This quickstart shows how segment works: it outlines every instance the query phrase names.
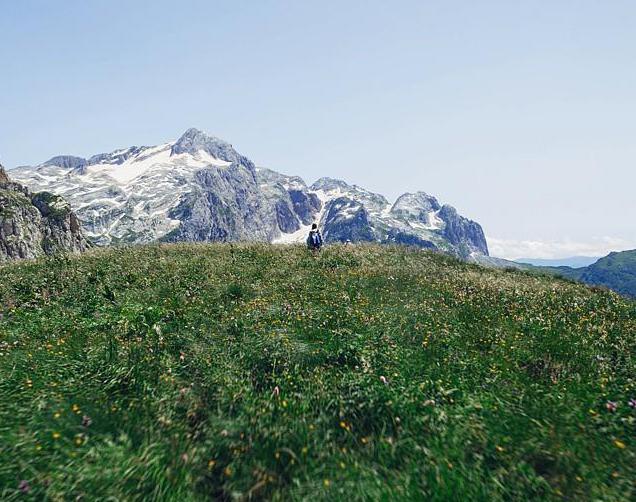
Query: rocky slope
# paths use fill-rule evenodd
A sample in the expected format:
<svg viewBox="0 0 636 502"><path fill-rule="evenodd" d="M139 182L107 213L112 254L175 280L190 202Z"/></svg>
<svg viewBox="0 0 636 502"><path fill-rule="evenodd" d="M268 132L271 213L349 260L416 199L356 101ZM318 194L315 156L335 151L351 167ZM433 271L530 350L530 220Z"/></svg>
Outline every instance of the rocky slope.
<svg viewBox="0 0 636 502"><path fill-rule="evenodd" d="M11 181L2 166L0 166L0 263L19 259L32 258L64 252L82 252L89 246L82 233L79 221L67 202L59 196L44 192L34 194L22 185Z"/></svg>
<svg viewBox="0 0 636 502"><path fill-rule="evenodd" d="M236 151L231 144L195 129L188 129L177 141L149 147L132 147L94 156L87 159L67 155L54 157L40 165L21 167L11 171L14 177L36 190L47 190L65 197L76 211L86 234L99 244L136 243L158 241L265 241L279 243L303 242L312 222L318 222L327 242L363 241L407 244L442 250L463 258L488 255L487 243L480 225L459 215L453 207L441 204L433 197L423 192L403 194L393 205L383 196L336 179L322 178L309 187L301 178L281 174L269 169L255 167L253 162Z"/></svg>

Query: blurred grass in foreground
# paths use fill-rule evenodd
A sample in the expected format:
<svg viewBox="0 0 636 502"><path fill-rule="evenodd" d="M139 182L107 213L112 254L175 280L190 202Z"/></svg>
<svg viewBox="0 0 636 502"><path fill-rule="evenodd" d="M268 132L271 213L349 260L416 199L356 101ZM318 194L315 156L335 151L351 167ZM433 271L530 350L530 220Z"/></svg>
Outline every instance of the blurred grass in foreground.
<svg viewBox="0 0 636 502"><path fill-rule="evenodd" d="M528 273L486 270L441 255L395 247L331 246L315 257L301 247L184 244L98 250L79 258L64 258L5 266L0 271L0 500L43 499L190 500L212 498L362 500L393 499L460 500L634 500L636 471L635 383L636 305L610 293Z"/></svg>

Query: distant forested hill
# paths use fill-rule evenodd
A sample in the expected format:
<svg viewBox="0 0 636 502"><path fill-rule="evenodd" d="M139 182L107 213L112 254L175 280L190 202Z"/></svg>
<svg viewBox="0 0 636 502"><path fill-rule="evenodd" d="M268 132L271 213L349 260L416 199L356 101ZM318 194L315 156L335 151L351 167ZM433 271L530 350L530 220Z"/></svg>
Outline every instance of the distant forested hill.
<svg viewBox="0 0 636 502"><path fill-rule="evenodd" d="M541 267L543 270L591 285L604 286L626 296L636 298L636 249L631 251L617 252L612 253L589 266L580 268L560 267Z"/></svg>

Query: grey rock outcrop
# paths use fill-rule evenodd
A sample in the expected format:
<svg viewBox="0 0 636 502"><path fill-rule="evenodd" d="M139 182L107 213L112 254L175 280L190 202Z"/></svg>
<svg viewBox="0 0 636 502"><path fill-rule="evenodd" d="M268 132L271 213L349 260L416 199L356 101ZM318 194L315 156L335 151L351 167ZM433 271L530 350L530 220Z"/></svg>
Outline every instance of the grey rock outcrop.
<svg viewBox="0 0 636 502"><path fill-rule="evenodd" d="M84 158L68 155L59 155L61 156L56 156L50 159L41 165L50 165L57 166L63 168L80 169L86 165L88 161Z"/></svg>
<svg viewBox="0 0 636 502"><path fill-rule="evenodd" d="M33 194L23 186L10 180L4 169L0 165L0 263L15 260L33 258L67 252L78 253L86 250L89 245L82 233L80 223L67 202L62 198L47 192Z"/></svg>
<svg viewBox="0 0 636 502"><path fill-rule="evenodd" d="M460 254L465 255L475 252L479 254L488 255L488 249L486 239L482 227L477 223L464 217L459 215L454 207L445 204L440 210L438 216L445 224L443 234L449 243L460 248Z"/></svg>
<svg viewBox="0 0 636 502"><path fill-rule="evenodd" d="M164 240L177 241L266 241L273 237L274 219L271 209L262 199L252 169L242 164L232 164L227 167L212 167L198 171L195 175L195 189L183 199L179 205L169 216L181 222L180 226L166 236Z"/></svg>
<svg viewBox="0 0 636 502"><path fill-rule="evenodd" d="M288 189L288 192L293 205L293 209L302 223L305 225L312 223L314 217L317 212L321 210L322 204L320 200L315 193L310 193L305 190Z"/></svg>
<svg viewBox="0 0 636 502"><path fill-rule="evenodd" d="M369 221L369 217L368 212L362 204L346 197L341 197L331 201L327 204L325 214L321 221L321 225L323 229L323 236L326 242L369 242L377 240L374 230Z"/></svg>
<svg viewBox="0 0 636 502"><path fill-rule="evenodd" d="M0 184L4 184L9 183L9 179L7 174L2 165L0 163Z"/></svg>

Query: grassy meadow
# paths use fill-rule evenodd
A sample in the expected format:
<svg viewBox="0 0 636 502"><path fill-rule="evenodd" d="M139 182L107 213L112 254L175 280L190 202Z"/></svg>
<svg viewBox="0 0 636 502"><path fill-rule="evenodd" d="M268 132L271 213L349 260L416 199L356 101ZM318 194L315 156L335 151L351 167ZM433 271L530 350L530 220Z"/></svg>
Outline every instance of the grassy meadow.
<svg viewBox="0 0 636 502"><path fill-rule="evenodd" d="M523 272L486 270L442 255L403 248L359 245L329 247L316 256L299 246L182 244L148 246L92 251L83 256L12 264L0 268L0 500L345 500L565 500L626 501L636 499L636 304L610 292Z"/></svg>

